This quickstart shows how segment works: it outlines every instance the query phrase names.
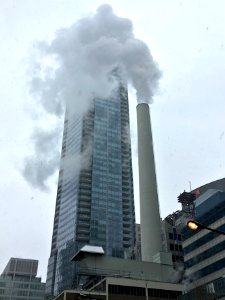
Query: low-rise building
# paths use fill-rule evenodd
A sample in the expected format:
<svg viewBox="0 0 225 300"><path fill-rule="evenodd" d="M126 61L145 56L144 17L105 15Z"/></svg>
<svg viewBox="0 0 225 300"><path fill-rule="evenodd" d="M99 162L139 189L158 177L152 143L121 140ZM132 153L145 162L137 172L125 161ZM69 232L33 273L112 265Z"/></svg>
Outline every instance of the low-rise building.
<svg viewBox="0 0 225 300"><path fill-rule="evenodd" d="M163 251L167 252L171 252L172 256L172 260L174 264L174 266L179 266L177 265L183 264L183 254L182 241L180 229L176 227L174 222L172 219L170 220L166 217L162 222L161 224L162 228L162 241Z"/></svg>
<svg viewBox="0 0 225 300"><path fill-rule="evenodd" d="M9 261L0 277L0 300L43 300L45 292L45 283L41 282L41 278L35 276L37 275L38 261L36 260L16 258L11 258Z"/></svg>
<svg viewBox="0 0 225 300"><path fill-rule="evenodd" d="M168 263L143 262L106 256L105 257L103 247L92 246L86 245L71 259L79 263L79 271L84 280L80 289L65 291L54 299L57 300L68 300L85 299L91 299L120 300L127 299L132 300L157 299L161 300L168 299L176 300L178 296L182 294L182 285L177 283L176 273L172 265L168 259Z"/></svg>
<svg viewBox="0 0 225 300"><path fill-rule="evenodd" d="M136 239L134 251L134 256L137 261L141 261L142 260L141 253L141 228L140 224L136 224Z"/></svg>
<svg viewBox="0 0 225 300"><path fill-rule="evenodd" d="M178 285L168 283L154 282L121 277L105 277L100 281L89 291L85 290L66 290L55 298L55 300L79 300L83 299L104 300L122 300L126 299L133 300L168 300L166 299L177 300L178 295L181 295L181 287Z"/></svg>

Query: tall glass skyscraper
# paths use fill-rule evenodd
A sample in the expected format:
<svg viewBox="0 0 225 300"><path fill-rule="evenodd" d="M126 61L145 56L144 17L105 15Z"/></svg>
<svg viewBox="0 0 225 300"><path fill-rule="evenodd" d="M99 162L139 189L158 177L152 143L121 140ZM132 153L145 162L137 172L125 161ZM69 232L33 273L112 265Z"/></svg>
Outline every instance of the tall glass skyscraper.
<svg viewBox="0 0 225 300"><path fill-rule="evenodd" d="M93 245L102 246L106 255L126 258L133 249L135 241L135 221L132 168L129 119L129 111L127 89L120 85L109 99L94 99L92 107L85 116L80 116L67 110L65 119L61 159L55 213L51 251L48 266L48 270L46 286L46 294L50 298L64 290L74 288L78 283L78 266L70 259L83 245Z"/></svg>

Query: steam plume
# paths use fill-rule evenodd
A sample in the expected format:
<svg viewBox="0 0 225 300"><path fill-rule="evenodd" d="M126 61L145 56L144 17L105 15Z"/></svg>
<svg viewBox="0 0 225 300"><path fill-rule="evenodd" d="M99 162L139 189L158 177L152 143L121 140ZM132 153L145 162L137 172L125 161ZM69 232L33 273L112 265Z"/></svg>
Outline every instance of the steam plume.
<svg viewBox="0 0 225 300"><path fill-rule="evenodd" d="M30 91L42 105L46 112L60 117L64 112L65 105L78 113L85 113L88 109L93 97L108 98L117 85L115 78L110 75L113 69L119 68L121 79L125 82L131 83L134 88L135 88L138 102L144 102L151 103L153 94L158 85L158 81L161 75L157 65L154 61L146 44L134 37L132 22L128 19L119 17L114 14L112 8L108 5L103 5L98 8L96 13L90 17L82 18L70 27L61 29L56 32L55 37L50 43L44 42L40 42L36 45L39 52L37 60L33 64L33 73ZM35 172L42 172L41 176L37 174L30 177L35 178L36 186L43 187L45 181L56 169L49 165L45 170L38 166ZM28 164L32 164L32 157L26 161L25 170L28 168ZM46 156L49 149L46 147ZM29 176L25 177L31 181Z"/></svg>
<svg viewBox="0 0 225 300"><path fill-rule="evenodd" d="M31 157L25 158L25 166L23 170L23 175L26 180L31 183L33 187L46 191L49 189L45 182L47 178L53 174L57 170L59 163L59 151L57 150L58 146L59 134L59 128L57 127L56 129L49 132L46 132L41 129L36 129L32 136L32 142L33 140L35 154Z"/></svg>

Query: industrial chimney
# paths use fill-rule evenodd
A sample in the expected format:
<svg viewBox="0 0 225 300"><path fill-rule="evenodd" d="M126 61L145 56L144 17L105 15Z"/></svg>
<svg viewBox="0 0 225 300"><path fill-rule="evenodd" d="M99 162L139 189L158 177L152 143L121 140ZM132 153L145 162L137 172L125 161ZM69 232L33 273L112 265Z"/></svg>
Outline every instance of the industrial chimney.
<svg viewBox="0 0 225 300"><path fill-rule="evenodd" d="M137 104L137 117L138 139L138 150L139 172L140 203L141 236L142 260L145 261L153 261L153 256L160 253L162 251L161 232L161 228L159 208L157 186L154 156L152 135L151 128L150 113L148 104L144 103Z"/></svg>

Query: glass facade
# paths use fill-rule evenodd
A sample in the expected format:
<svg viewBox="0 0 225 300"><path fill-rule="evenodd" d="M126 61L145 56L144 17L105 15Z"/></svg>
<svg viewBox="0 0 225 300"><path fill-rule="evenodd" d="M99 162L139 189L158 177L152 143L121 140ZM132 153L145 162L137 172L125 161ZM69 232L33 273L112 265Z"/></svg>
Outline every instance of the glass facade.
<svg viewBox="0 0 225 300"><path fill-rule="evenodd" d="M61 160L52 240L51 254L49 260L46 287L46 295L51 298L65 289L69 289L77 286L79 282L78 273L78 265L71 261L72 256L83 246L87 244L101 246L103 247L106 255L126 258L133 250L135 242L135 223L131 150L129 130L129 112L127 90L121 85L110 99L95 99L89 112L84 116L79 116L75 113L67 111L65 119Z"/></svg>
<svg viewBox="0 0 225 300"><path fill-rule="evenodd" d="M225 243L224 236L217 233L206 230L194 231L185 228L183 236L184 258L185 262L184 263L185 268L189 274L190 282L193 286L200 286L205 280L209 282L217 278L219 273L225 273L225 250L224 252ZM218 191L208 198L203 201L199 198L198 214L196 220L206 226L220 230L225 232L225 193Z"/></svg>
<svg viewBox="0 0 225 300"><path fill-rule="evenodd" d="M161 289L148 288L147 290L148 296L146 296L146 288L133 286L115 285L111 285L110 283L108 287L108 292L111 297L116 296L116 295L120 295L120 297L118 296L118 299L121 299L122 296L127 297L123 299L127 299L128 296L129 297L135 299L150 299L148 300L155 299L165 300L167 299L176 300L179 295L181 295L181 291L176 291Z"/></svg>
<svg viewBox="0 0 225 300"><path fill-rule="evenodd" d="M22 259L16 258L11 258L3 272L0 277L0 300L44 300L45 292L45 283L40 282L42 278L36 277L38 264L37 260Z"/></svg>
<svg viewBox="0 0 225 300"><path fill-rule="evenodd" d="M209 300L223 299L225 298L221 298L225 296L225 280L224 278L220 278L216 280L201 286L185 294L178 297L177 299L180 300Z"/></svg>
<svg viewBox="0 0 225 300"><path fill-rule="evenodd" d="M0 300L44 300L45 290L45 284L41 283L41 279L39 278L34 278L15 276L14 277L10 276L6 276L2 277L1 275L0 280Z"/></svg>

